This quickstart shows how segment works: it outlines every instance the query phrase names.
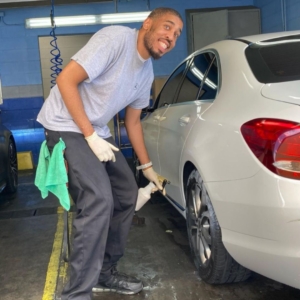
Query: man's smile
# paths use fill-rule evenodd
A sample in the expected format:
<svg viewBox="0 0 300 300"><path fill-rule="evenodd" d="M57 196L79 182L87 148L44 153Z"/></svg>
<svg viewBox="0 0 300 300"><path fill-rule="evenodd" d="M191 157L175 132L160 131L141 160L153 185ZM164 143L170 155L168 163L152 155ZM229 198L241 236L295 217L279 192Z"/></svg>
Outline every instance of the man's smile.
<svg viewBox="0 0 300 300"><path fill-rule="evenodd" d="M165 52L169 47L169 43L165 40L159 40L159 50L163 52Z"/></svg>

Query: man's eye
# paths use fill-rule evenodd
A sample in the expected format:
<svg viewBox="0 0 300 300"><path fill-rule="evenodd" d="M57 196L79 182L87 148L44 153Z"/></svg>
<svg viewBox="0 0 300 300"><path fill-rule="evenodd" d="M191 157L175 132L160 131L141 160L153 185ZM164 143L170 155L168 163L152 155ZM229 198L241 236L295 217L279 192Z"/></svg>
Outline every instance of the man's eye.
<svg viewBox="0 0 300 300"><path fill-rule="evenodd" d="M166 25L165 26L165 27L168 31L170 28L170 26Z"/></svg>

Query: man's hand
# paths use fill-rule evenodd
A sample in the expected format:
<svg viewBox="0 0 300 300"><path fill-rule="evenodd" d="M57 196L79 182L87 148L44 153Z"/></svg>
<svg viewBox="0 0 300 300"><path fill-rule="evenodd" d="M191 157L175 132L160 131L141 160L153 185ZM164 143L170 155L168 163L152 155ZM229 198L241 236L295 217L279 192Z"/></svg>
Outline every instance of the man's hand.
<svg viewBox="0 0 300 300"><path fill-rule="evenodd" d="M163 188L158 178L157 174L153 169L152 167L148 168L144 169L146 170L142 170L143 172L143 174L149 181L154 183L158 189L162 191L163 189Z"/></svg>
<svg viewBox="0 0 300 300"><path fill-rule="evenodd" d="M116 160L113 151L118 151L120 150L113 145L105 141L105 140L98 136L96 132L95 132L90 136L86 137L87 142L91 149L101 162L102 161L108 161L112 160L114 163Z"/></svg>

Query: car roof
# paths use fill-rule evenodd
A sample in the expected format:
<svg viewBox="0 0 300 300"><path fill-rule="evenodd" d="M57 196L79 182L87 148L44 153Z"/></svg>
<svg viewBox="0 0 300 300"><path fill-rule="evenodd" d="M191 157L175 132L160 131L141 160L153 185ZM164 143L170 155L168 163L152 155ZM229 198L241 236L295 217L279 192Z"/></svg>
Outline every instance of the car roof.
<svg viewBox="0 0 300 300"><path fill-rule="evenodd" d="M212 49L216 47L220 49L220 45L225 42L231 41L232 42L243 42L247 44L260 43L262 43L262 45L266 45L269 43L282 43L290 41L290 42L296 40L300 40L300 30L293 30L295 31L290 31L278 32L261 34L234 38L221 40L205 46L201 48L196 50L184 59L182 62L187 60L194 56L195 55L197 55L202 52L205 51Z"/></svg>
<svg viewBox="0 0 300 300"><path fill-rule="evenodd" d="M255 35L242 37L236 38L236 40L242 40L246 41L250 43L265 42L273 42L273 40L280 40L284 41L285 40L289 40L295 37L295 39L300 39L300 30L297 30L293 31L286 31L282 32L268 33Z"/></svg>
<svg viewBox="0 0 300 300"><path fill-rule="evenodd" d="M269 33L260 34L256 35L246 36L230 39L226 39L215 42L207 45L201 48L196 50L183 59L177 66L175 69L180 65L191 58L203 52L209 51L213 49L218 49L219 52L222 47L222 43L227 42L225 43L232 42L239 43L243 42L247 44L258 43L262 43L262 45L266 45L269 43L277 43L277 42L281 43L287 41L300 40L300 30L295 30L293 31L288 31Z"/></svg>

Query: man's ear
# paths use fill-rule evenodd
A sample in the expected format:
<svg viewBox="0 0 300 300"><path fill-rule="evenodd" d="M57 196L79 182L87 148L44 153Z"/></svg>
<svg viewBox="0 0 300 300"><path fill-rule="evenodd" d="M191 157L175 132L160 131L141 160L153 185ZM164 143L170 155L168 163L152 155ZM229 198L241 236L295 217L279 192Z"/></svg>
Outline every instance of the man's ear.
<svg viewBox="0 0 300 300"><path fill-rule="evenodd" d="M148 18L143 22L142 28L143 26L143 29L148 30L150 28L151 24L151 20L152 19Z"/></svg>

